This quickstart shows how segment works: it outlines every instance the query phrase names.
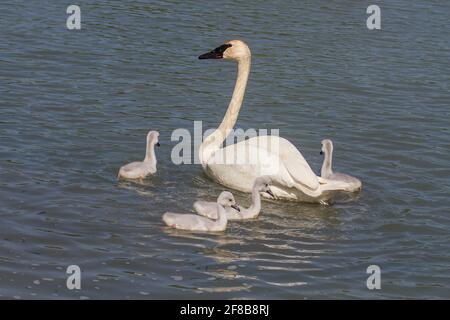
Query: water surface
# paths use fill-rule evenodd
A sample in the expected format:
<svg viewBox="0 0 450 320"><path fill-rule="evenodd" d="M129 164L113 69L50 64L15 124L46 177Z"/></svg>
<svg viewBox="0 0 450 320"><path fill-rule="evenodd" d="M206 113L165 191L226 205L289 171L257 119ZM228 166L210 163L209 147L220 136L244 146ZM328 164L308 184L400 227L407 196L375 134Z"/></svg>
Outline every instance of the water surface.
<svg viewBox="0 0 450 320"><path fill-rule="evenodd" d="M67 1L20 1L1 1L0 40L0 298L228 298L249 299L360 298L450 298L450 223L449 52L448 21L450 2L438 1L378 1L382 11L382 31L368 31L365 23L368 1L283 1L220 1L78 1L82 11L82 31L68 31L65 26ZM223 188L204 176L199 165L173 165L170 159L172 131L177 128L193 129L193 120L204 120L204 127L214 127L222 120L235 80L235 65L222 61L198 61L197 56L233 38L245 39L253 51L252 71L238 128L280 128L280 134L295 144L318 174L321 165L320 140L331 137L335 144L335 169L360 177L365 187L358 200L329 206L264 202L262 215L255 221L231 223L225 233L199 234L169 230L162 225L161 216L166 210L189 211L195 199L213 200ZM143 158L147 131L160 130L159 170L156 176L139 183L116 181L117 170L124 163ZM73 263L82 269L82 291L69 291L66 287L66 268ZM366 288L366 268L373 263L382 269L382 290L371 291ZM248 206L249 196L236 192L237 201Z"/></svg>

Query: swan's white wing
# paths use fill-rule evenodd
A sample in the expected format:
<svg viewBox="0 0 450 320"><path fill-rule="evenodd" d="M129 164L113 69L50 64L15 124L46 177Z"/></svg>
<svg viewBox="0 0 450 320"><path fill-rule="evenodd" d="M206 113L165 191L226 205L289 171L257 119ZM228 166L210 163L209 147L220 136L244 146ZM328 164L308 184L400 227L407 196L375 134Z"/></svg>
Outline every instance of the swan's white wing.
<svg viewBox="0 0 450 320"><path fill-rule="evenodd" d="M362 184L360 180L352 176L346 174L340 173L334 173L324 180L329 183L332 182L340 183L341 185L340 189L343 190L350 192L355 192L361 189L362 188Z"/></svg>
<svg viewBox="0 0 450 320"><path fill-rule="evenodd" d="M217 204L218 203L214 202L200 201L196 201L193 205L194 210L200 215L212 219L218 219Z"/></svg>
<svg viewBox="0 0 450 320"><path fill-rule="evenodd" d="M319 185L318 178L300 152L292 143L285 139L275 136L262 136L258 137L260 144L272 146L272 152L278 154L283 165L289 173L290 176L294 182L302 185L312 190L318 189Z"/></svg>
<svg viewBox="0 0 450 320"><path fill-rule="evenodd" d="M152 174L156 172L156 168L149 164L144 162L133 162L123 166L119 169L118 177L122 177L132 179L145 178L148 174Z"/></svg>
<svg viewBox="0 0 450 320"><path fill-rule="evenodd" d="M206 168L206 173L211 176L220 183L231 188L246 192L251 192L254 181L257 177L264 175L282 175L281 171L287 174L287 171L280 166L279 157L265 149L252 144L248 144L246 140L242 142L228 146L215 152L208 161Z"/></svg>
<svg viewBox="0 0 450 320"><path fill-rule="evenodd" d="M292 150L282 155L282 161L286 169L294 181L312 190L316 190L319 186L319 182L317 177L312 170L309 165L299 151L295 149L296 153Z"/></svg>
<svg viewBox="0 0 450 320"><path fill-rule="evenodd" d="M217 164L231 164L235 166L234 170L240 174L243 180L246 176L257 177L263 175L268 175L272 176L280 183L289 187L299 184L312 190L316 190L319 186L318 179L300 152L286 139L275 136L258 136L226 147L215 152L208 163L209 167L211 162ZM235 169L238 164L240 169ZM247 185L245 189L249 189Z"/></svg>
<svg viewBox="0 0 450 320"><path fill-rule="evenodd" d="M192 214L180 214L176 213L166 212L162 218L165 223L170 227L178 229L188 230L195 231L207 231L211 229L214 225L213 221L207 218Z"/></svg>

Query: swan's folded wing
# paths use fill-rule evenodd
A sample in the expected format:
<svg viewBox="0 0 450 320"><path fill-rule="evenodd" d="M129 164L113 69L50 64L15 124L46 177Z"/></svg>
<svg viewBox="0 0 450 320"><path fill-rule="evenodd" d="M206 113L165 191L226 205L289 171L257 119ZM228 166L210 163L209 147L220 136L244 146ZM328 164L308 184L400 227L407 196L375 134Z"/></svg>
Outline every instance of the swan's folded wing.
<svg viewBox="0 0 450 320"><path fill-rule="evenodd" d="M317 177L301 154L297 153L290 152L283 156L283 163L286 169L289 173L294 182L301 184L306 187L312 190L316 190L319 186L319 182Z"/></svg>
<svg viewBox="0 0 450 320"><path fill-rule="evenodd" d="M208 219L194 214L180 214L176 213L166 212L163 216L163 220L168 226L173 228L186 230L197 231L208 231L208 226L213 220Z"/></svg>
<svg viewBox="0 0 450 320"><path fill-rule="evenodd" d="M217 219L218 217L217 209L217 205L215 202L197 201L193 204L194 211L195 210L199 215L213 219Z"/></svg>
<svg viewBox="0 0 450 320"><path fill-rule="evenodd" d="M249 143L253 145L257 143L259 149L266 149L268 153L270 153L274 162L273 156L276 156L277 160L281 160L282 163L290 177L287 177L281 170L279 174L281 179L285 181L285 183L289 185L293 183L300 184L312 190L316 190L319 186L318 178L312 170L309 165L300 152L291 142L283 138L275 136L261 136L256 139L249 139Z"/></svg>
<svg viewBox="0 0 450 320"><path fill-rule="evenodd" d="M230 178L230 168L233 168L233 176L241 178L242 183L234 182L234 189L238 185L242 185L246 182L245 188L239 189L246 192L250 191L253 181L249 184L250 179L244 179L247 177L256 177L264 175L270 176L275 180L284 185L293 188L296 184L313 191L319 188L319 183L317 177L299 151L290 142L285 139L273 136L258 136L226 147L215 152L208 162L208 166L215 172L216 179L220 181L224 181L224 177ZM222 164L228 164L229 168L225 169Z"/></svg>

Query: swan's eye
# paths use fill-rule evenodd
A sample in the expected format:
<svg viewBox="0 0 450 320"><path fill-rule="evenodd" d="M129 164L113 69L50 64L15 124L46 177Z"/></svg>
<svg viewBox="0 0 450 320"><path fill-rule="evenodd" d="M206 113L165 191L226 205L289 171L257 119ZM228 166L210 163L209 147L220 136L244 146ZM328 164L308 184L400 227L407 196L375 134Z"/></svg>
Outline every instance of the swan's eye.
<svg viewBox="0 0 450 320"><path fill-rule="evenodd" d="M232 200L233 199L229 199L230 203Z"/></svg>

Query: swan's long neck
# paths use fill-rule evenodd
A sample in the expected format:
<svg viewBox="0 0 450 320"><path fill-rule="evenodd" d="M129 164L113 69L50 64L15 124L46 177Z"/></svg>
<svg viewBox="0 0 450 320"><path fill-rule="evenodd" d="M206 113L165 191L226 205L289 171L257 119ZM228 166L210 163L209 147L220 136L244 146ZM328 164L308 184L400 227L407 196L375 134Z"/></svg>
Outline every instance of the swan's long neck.
<svg viewBox="0 0 450 320"><path fill-rule="evenodd" d="M155 152L155 144L150 141L149 140L147 144L146 155L144 161L147 162L151 163L152 165L156 165L157 163Z"/></svg>
<svg viewBox="0 0 450 320"><path fill-rule="evenodd" d="M261 197L258 188L253 188L252 193L252 203L250 207L248 208L247 213L248 215L253 216L258 215L261 209Z"/></svg>
<svg viewBox="0 0 450 320"><path fill-rule="evenodd" d="M332 167L332 155L333 151L332 148L327 148L324 153L324 159L321 171L321 176L322 178L326 178L333 174Z"/></svg>
<svg viewBox="0 0 450 320"><path fill-rule="evenodd" d="M221 148L223 142L233 128L237 120L244 96L250 71L251 61L250 57L238 60L238 69L237 78L232 97L225 115L219 127L210 135L205 139L200 148L200 159L202 164L206 164L211 155L216 151Z"/></svg>

